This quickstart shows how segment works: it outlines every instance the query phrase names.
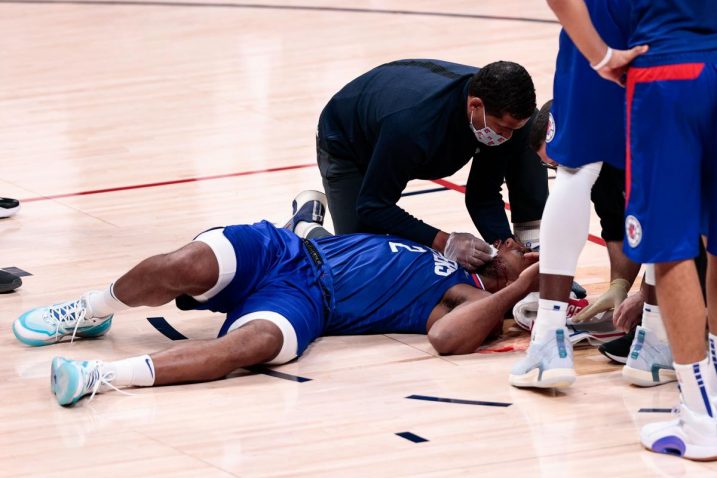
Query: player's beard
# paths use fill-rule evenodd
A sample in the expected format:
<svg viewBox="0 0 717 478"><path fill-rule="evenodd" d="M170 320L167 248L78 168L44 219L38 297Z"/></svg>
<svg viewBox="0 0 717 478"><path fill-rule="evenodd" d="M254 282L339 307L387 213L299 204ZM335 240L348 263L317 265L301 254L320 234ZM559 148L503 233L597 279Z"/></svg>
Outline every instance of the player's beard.
<svg viewBox="0 0 717 478"><path fill-rule="evenodd" d="M508 284L508 274L506 265L501 255L499 254L490 262L479 268L477 272L484 277L494 279L497 286L496 291L501 290Z"/></svg>

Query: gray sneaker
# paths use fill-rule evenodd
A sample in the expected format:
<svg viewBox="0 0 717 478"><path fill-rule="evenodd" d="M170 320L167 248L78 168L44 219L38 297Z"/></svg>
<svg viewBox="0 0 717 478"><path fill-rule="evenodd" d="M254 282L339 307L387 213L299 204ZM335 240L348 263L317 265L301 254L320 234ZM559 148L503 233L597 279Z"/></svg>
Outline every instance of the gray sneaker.
<svg viewBox="0 0 717 478"><path fill-rule="evenodd" d="M676 381L676 375L674 370L671 350L668 343L660 340L652 333L638 325L626 364L623 368L622 375L627 381L637 386L650 387Z"/></svg>
<svg viewBox="0 0 717 478"><path fill-rule="evenodd" d="M575 380L576 376L573 363L573 352L572 345L568 339L568 333L566 328L557 328L542 343L532 339L525 357L514 366L509 377L509 383L516 387L561 388L570 386Z"/></svg>

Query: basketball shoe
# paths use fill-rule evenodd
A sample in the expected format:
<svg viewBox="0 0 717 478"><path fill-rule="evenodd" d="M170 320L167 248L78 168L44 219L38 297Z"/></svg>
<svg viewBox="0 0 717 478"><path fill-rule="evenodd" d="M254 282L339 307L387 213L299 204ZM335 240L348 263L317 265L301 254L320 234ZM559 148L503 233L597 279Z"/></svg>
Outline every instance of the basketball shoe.
<svg viewBox="0 0 717 478"><path fill-rule="evenodd" d="M676 375L673 365L672 353L668 343L658 339L655 334L638 325L626 363L622 370L623 377L629 382L637 386L650 387L676 381Z"/></svg>
<svg viewBox="0 0 717 478"><path fill-rule="evenodd" d="M9 198L0 197L0 218L4 218L9 217L17 213L20 208L20 204L18 200Z"/></svg>
<svg viewBox="0 0 717 478"><path fill-rule="evenodd" d="M22 279L18 276L9 272L0 269L0 293L4 293L12 291L16 289L22 285Z"/></svg>
<svg viewBox="0 0 717 478"><path fill-rule="evenodd" d="M602 344L598 347L598 351L605 356L614 361L622 364L626 364L630 353L631 345L634 339L635 333L634 330L623 336L606 343Z"/></svg>
<svg viewBox="0 0 717 478"><path fill-rule="evenodd" d="M566 328L559 328L552 331L540 341L535 340L535 332L525 357L514 366L509 377L509 383L515 387L560 388L570 386L575 380L576 375L573 364L573 352L572 345L568 339L568 332Z"/></svg>
<svg viewBox="0 0 717 478"><path fill-rule="evenodd" d="M653 452L678 456L692 460L701 461L717 460L717 419L706 414L694 412L681 402L673 412L675 419L669 421L646 424L641 430L640 437L642 445L647 449ZM716 405L712 404L713 411Z"/></svg>
<svg viewBox="0 0 717 478"><path fill-rule="evenodd" d="M55 357L52 362L51 369L51 389L59 404L65 406L74 404L86 395L91 395L91 400L96 393L110 389L117 389L109 383L114 379L114 373L105 371L103 367L103 362L98 360L89 361L69 360L62 357Z"/></svg>
<svg viewBox="0 0 717 478"><path fill-rule="evenodd" d="M18 340L29 346L41 346L56 343L66 336L87 338L96 337L106 334L111 325L113 315L102 317L93 317L87 302L86 295L78 300L66 302L45 307L34 308L22 314L13 324L13 331Z"/></svg>
<svg viewBox="0 0 717 478"><path fill-rule="evenodd" d="M311 190L305 190L298 194L292 202L292 216L282 228L294 231L300 222L313 223L323 225L327 204L326 196L322 192Z"/></svg>

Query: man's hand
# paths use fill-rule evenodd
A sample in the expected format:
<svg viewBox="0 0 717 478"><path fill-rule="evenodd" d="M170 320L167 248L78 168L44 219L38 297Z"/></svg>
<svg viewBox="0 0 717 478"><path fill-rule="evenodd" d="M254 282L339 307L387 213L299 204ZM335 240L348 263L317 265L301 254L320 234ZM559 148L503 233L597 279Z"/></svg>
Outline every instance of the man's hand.
<svg viewBox="0 0 717 478"><path fill-rule="evenodd" d="M627 70L630 64L636 57L646 53L649 49L647 45L640 45L627 50L613 50L612 56L606 65L601 68L597 71L600 76L606 79L614 82L624 87L625 85L625 78Z"/></svg>
<svg viewBox="0 0 717 478"><path fill-rule="evenodd" d="M472 272L492 260L491 251L490 246L484 241L469 233L451 233L448 238L443 254L447 258L455 261L468 270Z"/></svg>
<svg viewBox="0 0 717 478"><path fill-rule="evenodd" d="M630 296L620 304L620 306L616 308L613 314L613 323L616 329L628 332L638 325L642 317L642 313L644 301L642 293L637 293Z"/></svg>
<svg viewBox="0 0 717 478"><path fill-rule="evenodd" d="M572 319L573 323L578 323L591 318L603 312L613 309L617 309L620 304L626 299L630 285L628 281L624 279L616 279L611 282L609 289L590 305L581 311Z"/></svg>

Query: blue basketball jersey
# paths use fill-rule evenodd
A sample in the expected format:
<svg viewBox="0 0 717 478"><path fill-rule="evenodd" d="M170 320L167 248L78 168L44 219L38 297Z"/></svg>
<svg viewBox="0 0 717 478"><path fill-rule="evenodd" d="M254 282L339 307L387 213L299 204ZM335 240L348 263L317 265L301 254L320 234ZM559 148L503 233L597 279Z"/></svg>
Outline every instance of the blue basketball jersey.
<svg viewBox="0 0 717 478"><path fill-rule="evenodd" d="M625 153L625 122L624 89L618 85L604 80L592 68L563 29L560 36L553 91L552 122L546 138L548 156L563 166L574 168L600 161L606 162L620 169L624 169ZM597 30L612 48L626 49L629 33L630 4L628 0L586 0L586 5Z"/></svg>
<svg viewBox="0 0 717 478"><path fill-rule="evenodd" d="M425 334L427 321L431 312L449 288L461 282L477 286L475 276L433 250L414 242L395 237L366 234L331 236L311 241L309 246L293 233L264 221L251 225L236 225L223 228L223 234L233 246L236 260L236 272L230 283L206 302L200 303L185 297L180 308L207 309L228 314L219 334L224 336L235 321L248 314L264 311L276 312L287 319L296 333L298 345L297 355L301 355L311 342L321 335L338 335L400 333Z"/></svg>
<svg viewBox="0 0 717 478"><path fill-rule="evenodd" d="M425 334L427 321L431 312L449 288L460 283L475 285L473 276L464 269L432 249L414 242L397 237L359 234L321 238L314 241L331 272L333 304L332 311L325 330L325 335L348 334L394 333L408 333Z"/></svg>
<svg viewBox="0 0 717 478"><path fill-rule="evenodd" d="M717 2L713 0L631 0L632 5L630 46L646 44L650 47L649 52L635 59L634 66L647 66L664 64L666 55L717 50Z"/></svg>

